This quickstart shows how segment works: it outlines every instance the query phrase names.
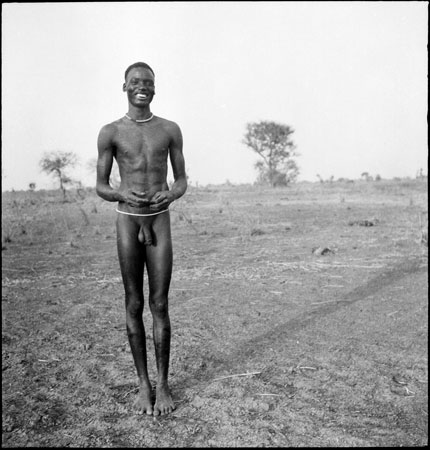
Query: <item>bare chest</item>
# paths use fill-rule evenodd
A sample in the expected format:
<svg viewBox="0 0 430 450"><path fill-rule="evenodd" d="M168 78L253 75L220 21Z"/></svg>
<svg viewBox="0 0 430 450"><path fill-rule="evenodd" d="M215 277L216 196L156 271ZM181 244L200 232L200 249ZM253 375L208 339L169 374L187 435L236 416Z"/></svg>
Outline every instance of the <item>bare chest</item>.
<svg viewBox="0 0 430 450"><path fill-rule="evenodd" d="M167 154L170 141L169 136L157 127L156 128L152 128L144 126L131 126L118 130L115 143L117 158L133 159L135 158L144 157L147 159L153 159L164 158Z"/></svg>

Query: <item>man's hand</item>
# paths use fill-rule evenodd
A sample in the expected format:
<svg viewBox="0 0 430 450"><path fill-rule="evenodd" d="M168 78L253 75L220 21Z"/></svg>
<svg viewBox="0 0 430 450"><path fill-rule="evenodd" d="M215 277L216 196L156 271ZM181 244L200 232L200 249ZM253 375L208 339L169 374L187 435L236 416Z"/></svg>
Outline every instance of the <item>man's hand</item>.
<svg viewBox="0 0 430 450"><path fill-rule="evenodd" d="M166 191L160 191L155 193L150 202L150 209L154 211L155 212L161 211L167 209L170 204L175 200L175 198L174 194L170 191L164 190Z"/></svg>
<svg viewBox="0 0 430 450"><path fill-rule="evenodd" d="M133 207L146 207L150 205L150 201L146 195L146 193L142 191L140 192L129 189L125 191L120 193L122 197L124 202Z"/></svg>

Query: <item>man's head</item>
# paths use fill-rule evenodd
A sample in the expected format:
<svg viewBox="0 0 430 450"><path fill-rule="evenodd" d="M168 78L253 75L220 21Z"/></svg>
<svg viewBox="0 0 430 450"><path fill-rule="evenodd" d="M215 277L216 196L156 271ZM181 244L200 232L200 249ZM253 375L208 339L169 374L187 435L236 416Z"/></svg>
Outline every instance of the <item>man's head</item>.
<svg viewBox="0 0 430 450"><path fill-rule="evenodd" d="M155 86L154 82L155 78L153 70L148 64L142 62L138 62L129 66L125 72L125 81L123 85L123 91L127 93L129 103L136 107L140 108L150 104L155 94Z"/></svg>
<svg viewBox="0 0 430 450"><path fill-rule="evenodd" d="M125 81L127 81L127 76L131 69L139 67L142 67L147 69L151 71L154 76L155 76L155 74L151 67L147 64L143 62L136 62L128 67L125 72Z"/></svg>

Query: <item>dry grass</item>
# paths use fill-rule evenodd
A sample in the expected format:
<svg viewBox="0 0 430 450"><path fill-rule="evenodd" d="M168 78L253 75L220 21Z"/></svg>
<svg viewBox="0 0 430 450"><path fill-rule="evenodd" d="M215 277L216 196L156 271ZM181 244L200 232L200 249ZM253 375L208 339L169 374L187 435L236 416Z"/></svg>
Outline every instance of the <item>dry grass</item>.
<svg viewBox="0 0 430 450"><path fill-rule="evenodd" d="M427 248L421 239L427 212L427 184L422 181L369 183L298 184L285 189L267 189L249 186L212 186L191 190L175 204L171 211L174 245L174 269L170 297L172 328L171 385L177 408L169 417L155 419L133 415L129 408L136 390L135 373L125 331L123 291L116 254L114 205L102 201L90 192L72 197L66 205L55 192L3 193L2 351L3 361L3 447L38 446L95 447L372 446L418 446L427 445ZM154 381L155 373L150 312L145 308L150 374ZM350 221L374 220L374 226L349 226ZM328 248L333 251L317 254L314 248Z"/></svg>

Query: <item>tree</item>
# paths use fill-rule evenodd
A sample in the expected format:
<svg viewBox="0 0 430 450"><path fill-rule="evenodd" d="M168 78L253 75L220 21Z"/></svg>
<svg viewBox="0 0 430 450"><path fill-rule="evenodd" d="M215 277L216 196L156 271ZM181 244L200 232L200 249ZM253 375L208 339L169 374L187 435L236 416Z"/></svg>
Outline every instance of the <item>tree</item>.
<svg viewBox="0 0 430 450"><path fill-rule="evenodd" d="M77 162L77 156L72 152L68 152L57 151L53 152L45 153L39 163L42 170L48 174L52 174L58 178L60 184L60 188L63 193L63 197L65 200L66 192L65 185L70 183L73 181L71 179L66 173L68 169L75 166Z"/></svg>
<svg viewBox="0 0 430 450"><path fill-rule="evenodd" d="M365 181L370 182L368 181L373 181L373 177L367 172L363 172L361 175L362 179L363 177Z"/></svg>
<svg viewBox="0 0 430 450"><path fill-rule="evenodd" d="M262 160L258 161L255 166L259 172L259 181L263 182L267 182L273 187L279 185L287 185L291 182L295 181L299 173L299 169L294 159L298 155L295 151L295 145L291 139L291 135L294 131L290 126L270 121L259 121L261 122L249 123L245 126L247 130L243 139L243 143L261 156Z"/></svg>

